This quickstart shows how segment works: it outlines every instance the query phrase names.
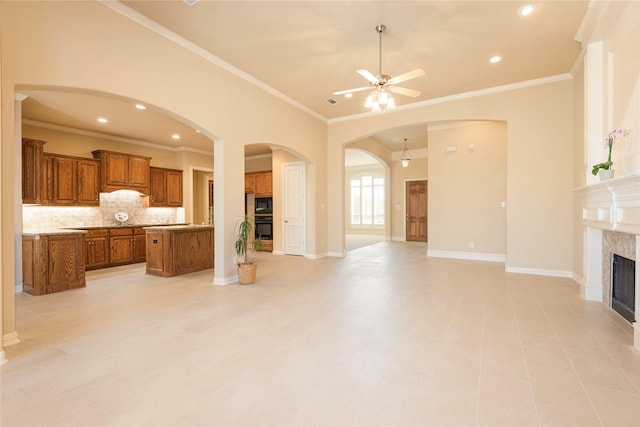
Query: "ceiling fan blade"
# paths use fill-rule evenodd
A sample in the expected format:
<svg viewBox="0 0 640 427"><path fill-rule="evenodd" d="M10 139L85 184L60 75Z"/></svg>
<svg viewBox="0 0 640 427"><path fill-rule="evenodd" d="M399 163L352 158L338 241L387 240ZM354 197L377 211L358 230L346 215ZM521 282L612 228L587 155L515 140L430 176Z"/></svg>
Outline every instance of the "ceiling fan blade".
<svg viewBox="0 0 640 427"><path fill-rule="evenodd" d="M356 92L366 90L370 90L372 89L371 86L366 86L368 87L363 87L345 90L334 92L333 91L333 95L339 95Z"/></svg>
<svg viewBox="0 0 640 427"><path fill-rule="evenodd" d="M397 76L392 78L388 81L388 84L396 84L418 77L425 75L425 71L422 69L415 69L413 70L408 72Z"/></svg>
<svg viewBox="0 0 640 427"><path fill-rule="evenodd" d="M401 87L392 86L388 88L391 92L400 94L412 97L416 97L420 95L421 91L410 89L405 88Z"/></svg>
<svg viewBox="0 0 640 427"><path fill-rule="evenodd" d="M379 79L370 72L366 70L362 69L361 70L357 70L357 74L358 73L363 77L368 80L371 84L375 85L379 83Z"/></svg>

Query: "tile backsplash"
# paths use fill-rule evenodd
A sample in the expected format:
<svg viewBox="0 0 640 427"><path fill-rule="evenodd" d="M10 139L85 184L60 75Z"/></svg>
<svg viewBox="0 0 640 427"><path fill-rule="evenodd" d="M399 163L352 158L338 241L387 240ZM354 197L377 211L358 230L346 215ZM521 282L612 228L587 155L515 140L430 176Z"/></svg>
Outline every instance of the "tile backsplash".
<svg viewBox="0 0 640 427"><path fill-rule="evenodd" d="M146 208L142 206L143 197L135 191L121 190L110 193L100 193L100 207L72 207L24 205L22 209L23 219L23 229L90 226L113 226L118 225L115 220L115 215L118 211L127 213L129 218L127 223L132 225L143 224L185 223L185 208Z"/></svg>

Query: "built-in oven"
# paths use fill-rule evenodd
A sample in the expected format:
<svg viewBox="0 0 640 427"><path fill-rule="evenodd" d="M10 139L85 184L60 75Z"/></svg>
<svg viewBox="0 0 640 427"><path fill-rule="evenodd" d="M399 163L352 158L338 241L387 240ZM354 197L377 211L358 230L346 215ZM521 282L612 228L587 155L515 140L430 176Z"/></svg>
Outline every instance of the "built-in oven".
<svg viewBox="0 0 640 427"><path fill-rule="evenodd" d="M260 238L264 240L273 240L273 216L260 215L255 217L255 237Z"/></svg>

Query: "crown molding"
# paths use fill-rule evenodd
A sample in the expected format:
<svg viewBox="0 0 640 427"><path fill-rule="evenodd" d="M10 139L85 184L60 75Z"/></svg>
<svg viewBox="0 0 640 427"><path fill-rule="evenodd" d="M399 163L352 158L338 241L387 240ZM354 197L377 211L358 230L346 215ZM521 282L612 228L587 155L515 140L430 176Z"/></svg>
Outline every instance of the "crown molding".
<svg viewBox="0 0 640 427"><path fill-rule="evenodd" d="M504 85L442 97L424 101L403 105L396 108L390 112L385 112L381 114L392 114L396 111L410 110L427 106L441 104L466 99L504 92L511 91L534 86L542 85L565 80L570 80L574 77L569 73L565 73L557 75L535 79ZM357 114L328 120L329 124L353 120L366 117L370 117L381 113L366 112Z"/></svg>
<svg viewBox="0 0 640 427"><path fill-rule="evenodd" d="M22 123L27 125L64 132L90 137L103 139L151 148L173 152L191 152L206 155L213 155L213 143L212 146L212 150L210 151L184 146L172 147L154 143L123 137L115 136L107 134L75 128L54 124L28 119L23 119Z"/></svg>
<svg viewBox="0 0 640 427"><path fill-rule="evenodd" d="M108 0L97 0L101 4L160 35L200 57L261 89L283 101L291 105L325 123L327 122L327 118L310 109L256 78L232 65L192 42L182 37L165 27L118 1Z"/></svg>

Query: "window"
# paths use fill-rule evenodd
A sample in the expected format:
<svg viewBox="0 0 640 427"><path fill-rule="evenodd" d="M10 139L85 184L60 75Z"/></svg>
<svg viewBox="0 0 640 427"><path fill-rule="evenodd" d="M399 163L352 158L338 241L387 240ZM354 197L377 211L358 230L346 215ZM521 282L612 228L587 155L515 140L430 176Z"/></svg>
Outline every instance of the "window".
<svg viewBox="0 0 640 427"><path fill-rule="evenodd" d="M350 194L351 202L350 214L351 213L351 226L375 227L384 225L384 178L367 175L351 178Z"/></svg>

